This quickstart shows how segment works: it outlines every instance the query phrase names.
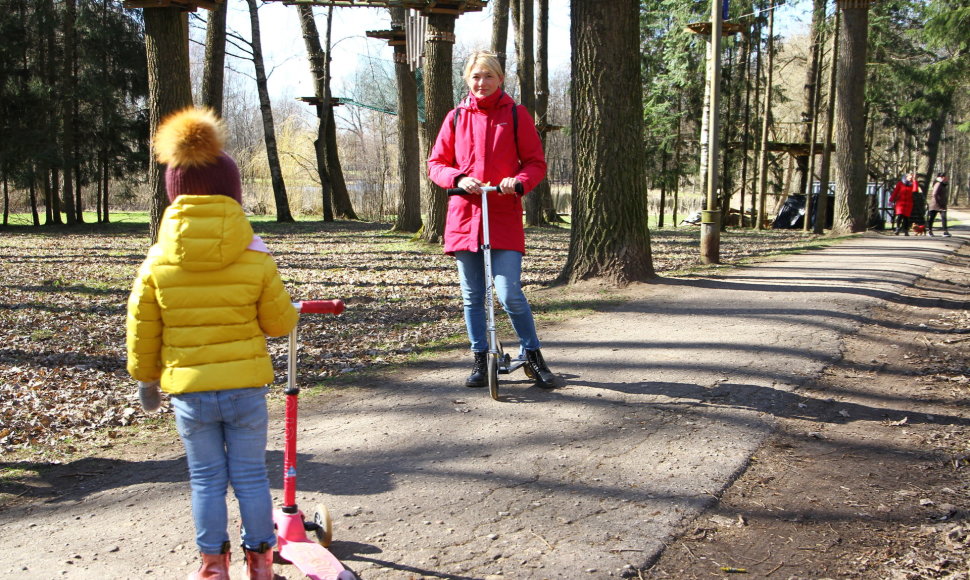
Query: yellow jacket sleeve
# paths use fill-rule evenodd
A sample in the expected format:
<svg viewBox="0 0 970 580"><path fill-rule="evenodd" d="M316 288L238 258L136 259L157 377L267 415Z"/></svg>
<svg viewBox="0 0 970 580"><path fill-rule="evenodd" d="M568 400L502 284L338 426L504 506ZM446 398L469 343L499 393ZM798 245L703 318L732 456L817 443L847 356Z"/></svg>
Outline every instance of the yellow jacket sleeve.
<svg viewBox="0 0 970 580"><path fill-rule="evenodd" d="M162 371L161 358L163 324L149 265L149 260L145 261L135 279L128 302L126 326L127 332L126 342L128 359L127 364L128 373L136 380L147 382L159 379Z"/></svg>
<svg viewBox="0 0 970 580"><path fill-rule="evenodd" d="M298 319L298 314L292 303L291 298L285 289L275 264L271 257L267 256L268 265L265 269L263 289L257 305L257 316L261 330L268 336L277 337L286 335L296 326Z"/></svg>

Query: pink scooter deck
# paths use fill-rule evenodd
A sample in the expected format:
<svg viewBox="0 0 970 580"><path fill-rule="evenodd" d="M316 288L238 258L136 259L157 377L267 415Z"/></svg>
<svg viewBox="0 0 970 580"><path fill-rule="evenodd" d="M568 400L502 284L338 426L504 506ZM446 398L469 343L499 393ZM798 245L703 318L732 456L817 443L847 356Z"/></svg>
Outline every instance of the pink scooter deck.
<svg viewBox="0 0 970 580"><path fill-rule="evenodd" d="M324 547L311 541L298 541L294 542L281 542L279 549L279 555L301 570L308 579L315 580L354 580L355 576L350 571L346 570L336 557Z"/></svg>

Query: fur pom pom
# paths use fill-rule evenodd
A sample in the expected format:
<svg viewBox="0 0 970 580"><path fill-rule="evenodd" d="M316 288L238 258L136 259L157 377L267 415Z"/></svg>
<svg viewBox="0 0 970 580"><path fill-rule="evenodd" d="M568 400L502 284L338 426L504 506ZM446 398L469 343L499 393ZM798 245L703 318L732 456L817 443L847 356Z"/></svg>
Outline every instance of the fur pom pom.
<svg viewBox="0 0 970 580"><path fill-rule="evenodd" d="M153 145L158 162L166 165L170 168L206 166L215 162L221 154L225 139L225 127L223 122L212 110L190 107L172 114L161 123L156 133Z"/></svg>

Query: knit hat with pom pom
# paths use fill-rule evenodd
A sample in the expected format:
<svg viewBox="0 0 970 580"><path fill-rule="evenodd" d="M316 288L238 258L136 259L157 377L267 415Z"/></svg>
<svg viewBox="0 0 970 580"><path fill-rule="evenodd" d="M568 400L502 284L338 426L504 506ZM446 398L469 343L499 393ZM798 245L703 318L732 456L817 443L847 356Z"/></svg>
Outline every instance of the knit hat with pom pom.
<svg viewBox="0 0 970 580"><path fill-rule="evenodd" d="M170 202L180 195L224 195L242 203L240 172L234 160L222 150L225 139L225 125L212 110L189 107L173 114L162 121L155 135L153 145L157 161L167 166L165 178L167 194Z"/></svg>

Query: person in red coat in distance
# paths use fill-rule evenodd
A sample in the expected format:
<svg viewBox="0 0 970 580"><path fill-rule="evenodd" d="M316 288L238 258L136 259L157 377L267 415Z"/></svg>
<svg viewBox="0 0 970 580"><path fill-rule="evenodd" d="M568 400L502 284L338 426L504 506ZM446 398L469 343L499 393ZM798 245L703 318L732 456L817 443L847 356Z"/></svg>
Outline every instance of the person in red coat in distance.
<svg viewBox="0 0 970 580"><path fill-rule="evenodd" d="M894 211L896 218L896 222L895 235L902 233L909 237L910 219L914 204L913 199L914 194L919 191L919 187L915 179L914 173L910 172L903 176L895 186L889 200L894 206Z"/></svg>
<svg viewBox="0 0 970 580"><path fill-rule="evenodd" d="M529 193L545 176L547 167L541 141L530 114L503 91L504 74L495 53L478 51L470 55L462 74L470 93L445 117L428 160L428 177L442 188L462 188L470 195L452 195L449 199L444 236L444 252L456 257L462 294L466 327L475 361L472 372L464 384L469 387L485 387L488 343L485 305L486 289L482 251L482 227L481 198L483 186L494 185L500 188L499 192L488 193L491 256L496 293L520 341L520 348L537 378L536 385L545 388L554 388L555 377L543 359L531 308L521 288L521 263L525 250L522 196ZM515 193L516 186L521 186L523 194Z"/></svg>

